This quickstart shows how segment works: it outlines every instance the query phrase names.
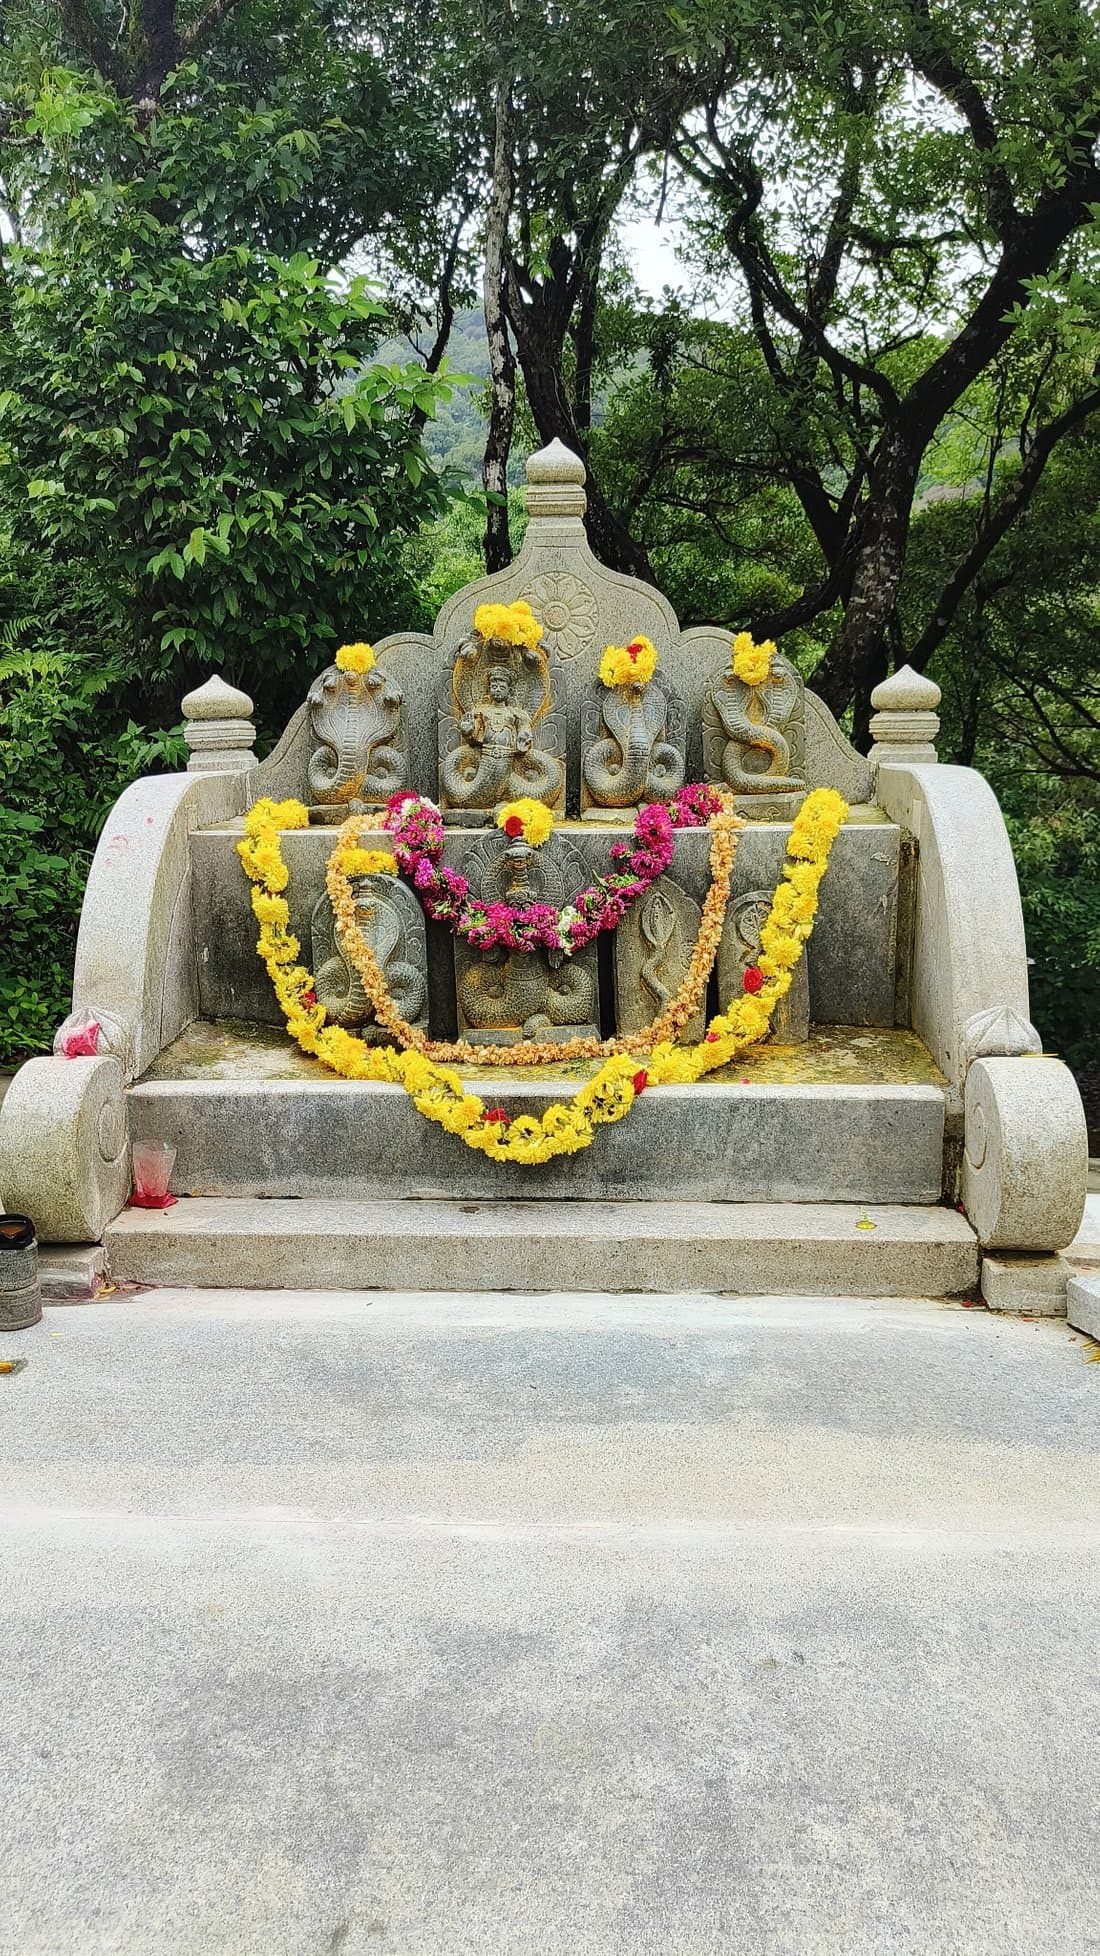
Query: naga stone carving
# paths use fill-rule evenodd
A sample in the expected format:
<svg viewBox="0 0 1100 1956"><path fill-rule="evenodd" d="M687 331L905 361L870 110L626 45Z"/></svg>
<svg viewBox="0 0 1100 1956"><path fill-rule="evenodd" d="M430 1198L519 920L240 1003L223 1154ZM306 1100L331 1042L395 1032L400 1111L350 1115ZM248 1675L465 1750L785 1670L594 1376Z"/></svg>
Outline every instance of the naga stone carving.
<svg viewBox="0 0 1100 1956"><path fill-rule="evenodd" d="M774 892L758 888L731 900L728 907L717 959L718 994L722 1007L742 996L745 969L757 964L761 950L761 932L771 910ZM809 1032L809 990L807 956L804 951L793 971L791 988L775 1008L767 1043L790 1044L805 1042Z"/></svg>
<svg viewBox="0 0 1100 1956"><path fill-rule="evenodd" d="M457 649L440 723L440 801L450 821L481 823L486 815L511 799L531 796L558 812L564 808L565 770L562 755L562 731L553 707L546 648L515 646L472 633Z"/></svg>
<svg viewBox="0 0 1100 1956"><path fill-rule="evenodd" d="M681 700L653 679L646 683L631 683L610 689L599 685L586 697L582 710L582 772L581 811L590 819L614 819L614 814L604 818L600 812L635 808L645 802L672 798L687 777Z"/></svg>
<svg viewBox="0 0 1100 1956"><path fill-rule="evenodd" d="M663 874L628 911L614 933L614 959L617 1032L627 1034L644 1030L663 1012L684 981L701 925L702 907L671 877ZM696 1043L705 1033L705 996L699 1008L677 1037L683 1042Z"/></svg>
<svg viewBox="0 0 1100 1956"><path fill-rule="evenodd" d="M564 1040L576 1037L598 1037L598 971L595 945L569 956L551 951L516 953L500 947L477 951L460 937L455 940L457 1002L461 1034L475 1044L515 1044L522 1040ZM473 892L484 902L522 907L535 902L561 907L592 879L582 857L557 834L536 850L523 841L495 833L474 844L461 866Z"/></svg>
<svg viewBox="0 0 1100 1956"><path fill-rule="evenodd" d="M401 1017L420 1030L427 1031L427 969L425 927L422 909L414 893L393 876L374 873L352 877L357 924L379 965ZM332 907L325 893L313 908L311 928L316 995L332 1022L358 1029L368 1043L389 1043L393 1035L378 1023L359 976L338 944Z"/></svg>
<svg viewBox="0 0 1100 1956"><path fill-rule="evenodd" d="M780 653L772 654L769 675L760 685L749 685L727 668L707 692L702 711L702 724L705 779L727 785L737 798L739 812L761 819L788 819L806 792L804 682L794 666Z"/></svg>
<svg viewBox="0 0 1100 1956"><path fill-rule="evenodd" d="M306 772L311 802L319 819L337 821L367 806L381 804L408 785L408 753L402 689L379 663L368 672L344 671L332 664L315 680L307 695L312 748Z"/></svg>

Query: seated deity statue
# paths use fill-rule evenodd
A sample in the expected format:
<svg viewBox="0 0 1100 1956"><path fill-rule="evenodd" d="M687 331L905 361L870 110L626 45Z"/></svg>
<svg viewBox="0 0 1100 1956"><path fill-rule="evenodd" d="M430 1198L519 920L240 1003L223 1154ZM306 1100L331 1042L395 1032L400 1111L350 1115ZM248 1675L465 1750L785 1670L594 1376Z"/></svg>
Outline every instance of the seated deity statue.
<svg viewBox="0 0 1100 1956"><path fill-rule="evenodd" d="M564 797L564 769L559 756L535 742L538 724L551 706L546 655L542 648L511 647L492 640L489 645L497 656L488 661L486 643L476 637L458 648L451 681L451 712L445 717L440 759L440 786L443 809L490 811L509 800L527 796L560 808ZM457 745L446 742L456 731Z"/></svg>
<svg viewBox="0 0 1100 1956"><path fill-rule="evenodd" d="M600 697L586 704L584 719L585 748L582 766L582 810L635 808L645 801L671 798L684 783L687 764L675 705L657 681L599 688Z"/></svg>
<svg viewBox="0 0 1100 1956"><path fill-rule="evenodd" d="M377 665L367 672L341 670L333 664L314 681L307 696L311 734L315 743L306 772L313 806L337 810L339 819L364 807L383 803L408 784L408 762L403 693L393 677Z"/></svg>

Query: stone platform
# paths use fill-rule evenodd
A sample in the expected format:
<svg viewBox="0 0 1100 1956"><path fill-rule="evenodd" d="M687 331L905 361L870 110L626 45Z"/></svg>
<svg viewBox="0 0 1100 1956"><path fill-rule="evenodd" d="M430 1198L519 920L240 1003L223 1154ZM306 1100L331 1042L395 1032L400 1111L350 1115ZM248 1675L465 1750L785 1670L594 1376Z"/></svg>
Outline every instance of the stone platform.
<svg viewBox="0 0 1100 1956"><path fill-rule="evenodd" d="M695 1086L665 1086L639 1098L627 1121L602 1129L590 1149L535 1168L494 1164L443 1131L427 1126L399 1086L339 1080L293 1050L285 1035L264 1028L199 1025L189 1028L127 1097L132 1139L169 1139L178 1149L172 1188L178 1194L253 1198L450 1199L544 1199L933 1204L941 1195L945 1102L942 1082L921 1044L907 1033L819 1027L807 1047L765 1049ZM504 1101L510 1113L543 1111L548 1103L570 1097L595 1068L591 1061L562 1069L477 1069L468 1076L472 1090Z"/></svg>
<svg viewBox="0 0 1100 1956"><path fill-rule="evenodd" d="M105 1241L113 1281L156 1285L451 1292L465 1290L475 1281L488 1290L560 1292L632 1291L636 1292L797 1295L881 1297L973 1295L978 1275L978 1242L964 1217L948 1207L808 1203L461 1201L210 1200L184 1199L169 1211L125 1210L107 1229Z"/></svg>

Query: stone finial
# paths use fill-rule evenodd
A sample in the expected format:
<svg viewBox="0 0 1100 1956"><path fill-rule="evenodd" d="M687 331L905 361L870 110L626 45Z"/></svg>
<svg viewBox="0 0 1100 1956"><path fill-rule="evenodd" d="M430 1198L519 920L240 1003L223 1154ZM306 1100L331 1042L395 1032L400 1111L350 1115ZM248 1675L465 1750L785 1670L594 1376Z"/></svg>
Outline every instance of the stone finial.
<svg viewBox="0 0 1100 1956"><path fill-rule="evenodd" d="M877 709L870 721L870 730L875 742L868 757L874 763L930 763L936 761L935 740L940 724L936 710L941 700L941 689L931 680L906 665L875 687L871 695L871 704Z"/></svg>
<svg viewBox="0 0 1100 1956"><path fill-rule="evenodd" d="M214 772L247 770L254 765L255 728L251 720L253 703L247 694L214 675L200 687L190 692L182 701L182 710L185 717L184 734L189 750L188 771Z"/></svg>
<svg viewBox="0 0 1100 1956"><path fill-rule="evenodd" d="M583 518L586 505L584 489L586 470L582 459L556 438L546 446L529 457L526 464L527 493L526 499L529 515L535 516Z"/></svg>

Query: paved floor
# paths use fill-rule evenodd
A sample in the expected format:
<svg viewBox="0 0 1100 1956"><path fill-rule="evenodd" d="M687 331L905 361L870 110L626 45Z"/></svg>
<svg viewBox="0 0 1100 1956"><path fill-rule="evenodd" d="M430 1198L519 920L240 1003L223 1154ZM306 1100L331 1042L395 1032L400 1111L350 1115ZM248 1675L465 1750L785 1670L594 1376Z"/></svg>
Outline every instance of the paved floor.
<svg viewBox="0 0 1100 1956"><path fill-rule="evenodd" d="M1100 1365L1063 1324L1016 1322L947 1306L778 1300L366 1296L166 1292L59 1310L0 1348L27 1368L0 1380L0 1949L4 1956L394 1956L1073 1956L1100 1950Z"/></svg>

